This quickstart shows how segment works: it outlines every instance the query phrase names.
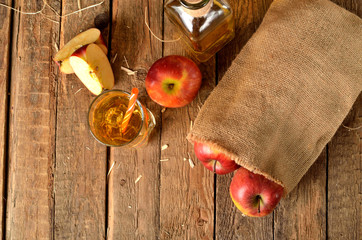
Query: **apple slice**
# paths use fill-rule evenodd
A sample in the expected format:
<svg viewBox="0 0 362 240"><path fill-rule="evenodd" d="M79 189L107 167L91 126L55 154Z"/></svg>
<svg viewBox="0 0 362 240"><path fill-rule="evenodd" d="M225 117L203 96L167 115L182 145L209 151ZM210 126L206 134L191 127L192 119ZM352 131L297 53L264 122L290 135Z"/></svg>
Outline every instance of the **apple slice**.
<svg viewBox="0 0 362 240"><path fill-rule="evenodd" d="M70 58L66 58L65 60L60 63L59 68L62 73L69 74L74 73L74 71L70 64L69 59ZM58 63L57 61L56 63Z"/></svg>
<svg viewBox="0 0 362 240"><path fill-rule="evenodd" d="M53 59L59 66L61 72L67 74L74 73L73 69L72 68L69 63L69 59L68 59L76 50L85 45L92 43L96 43L103 50L106 55L108 51L107 47L99 29L95 28L91 28L79 34L73 38L59 50Z"/></svg>
<svg viewBox="0 0 362 240"><path fill-rule="evenodd" d="M70 74L75 72L74 71L70 64L69 59L70 58L65 58L59 65L58 62L56 62L59 66L61 72L66 74ZM108 51L108 50L102 38L102 42L99 41L99 39L95 42L102 50L106 55Z"/></svg>
<svg viewBox="0 0 362 240"><path fill-rule="evenodd" d="M102 38L100 30L96 28L91 28L79 34L73 38L66 44L60 49L54 57L54 61L62 61L67 58L71 56L76 50L85 45L96 42L97 40L104 43L103 39L99 40L99 38Z"/></svg>
<svg viewBox="0 0 362 240"><path fill-rule="evenodd" d="M108 50L108 49L105 42L103 37L102 36L101 34L100 36L94 43L98 45L107 56Z"/></svg>
<svg viewBox="0 0 362 240"><path fill-rule="evenodd" d="M91 43L91 44L84 46L73 53L69 59L70 64L72 68L77 76L83 83L93 94L97 95L101 93L103 89L112 89L114 85L114 77L112 69L108 59L106 55L98 45Z"/></svg>

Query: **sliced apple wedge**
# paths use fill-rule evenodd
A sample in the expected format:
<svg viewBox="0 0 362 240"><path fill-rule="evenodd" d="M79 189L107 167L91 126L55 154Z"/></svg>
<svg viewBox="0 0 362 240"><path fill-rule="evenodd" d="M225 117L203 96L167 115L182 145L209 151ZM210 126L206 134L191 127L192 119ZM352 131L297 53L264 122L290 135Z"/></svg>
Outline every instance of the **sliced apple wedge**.
<svg viewBox="0 0 362 240"><path fill-rule="evenodd" d="M59 66L59 68L62 73L69 74L74 73L74 71L70 64L69 59L69 57L60 62L60 65L56 60L56 62ZM108 50L103 40L103 38L100 38L95 42L102 50L106 55L108 51Z"/></svg>
<svg viewBox="0 0 362 240"><path fill-rule="evenodd" d="M73 38L59 50L53 59L59 66L61 72L67 74L74 73L73 69L72 68L69 63L69 58L75 51L83 46L84 46L91 43L95 43L102 49L105 54L107 54L108 50L104 40L99 29L95 28L91 28L79 34Z"/></svg>
<svg viewBox="0 0 362 240"><path fill-rule="evenodd" d="M74 73L74 71L70 64L69 58L66 58L65 60L60 63L59 68L62 73L69 74Z"/></svg>
<svg viewBox="0 0 362 240"><path fill-rule="evenodd" d="M100 36L94 43L98 45L107 56L108 50L108 49L105 42L103 37L102 36L101 34Z"/></svg>
<svg viewBox="0 0 362 240"><path fill-rule="evenodd" d="M75 51L85 45L96 42L97 40L104 43L103 39L99 40L99 38L102 38L100 30L96 28L91 28L77 35L73 38L60 49L54 57L54 61L62 61L67 58L71 56Z"/></svg>
<svg viewBox="0 0 362 240"><path fill-rule="evenodd" d="M103 89L112 89L114 85L114 77L112 69L108 59L106 55L98 45L92 43L79 49L73 53L69 59L69 63L77 76L83 83L93 94L97 95L101 93Z"/></svg>

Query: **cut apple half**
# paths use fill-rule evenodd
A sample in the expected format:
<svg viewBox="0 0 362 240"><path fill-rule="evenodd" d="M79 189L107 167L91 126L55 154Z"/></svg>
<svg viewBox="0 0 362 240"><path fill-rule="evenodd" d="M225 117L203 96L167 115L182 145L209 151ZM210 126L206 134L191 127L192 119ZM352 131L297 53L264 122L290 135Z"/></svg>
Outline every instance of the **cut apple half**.
<svg viewBox="0 0 362 240"><path fill-rule="evenodd" d="M59 67L61 72L65 74L70 74L75 72L70 64L69 57L67 58L60 62L60 66ZM98 39L95 43L100 47L105 54L107 54L108 50L104 42L99 42ZM56 63L58 63L57 61Z"/></svg>
<svg viewBox="0 0 362 240"><path fill-rule="evenodd" d="M112 89L114 85L114 77L112 69L108 59L106 55L98 45L92 43L81 48L74 52L69 59L69 63L77 76L83 83L93 94L97 95L101 93L103 89Z"/></svg>

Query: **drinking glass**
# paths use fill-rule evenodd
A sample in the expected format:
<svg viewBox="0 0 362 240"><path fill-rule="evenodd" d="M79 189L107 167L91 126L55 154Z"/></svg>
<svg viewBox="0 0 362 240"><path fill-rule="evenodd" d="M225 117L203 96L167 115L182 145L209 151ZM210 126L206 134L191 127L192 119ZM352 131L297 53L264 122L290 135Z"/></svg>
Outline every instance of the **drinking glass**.
<svg viewBox="0 0 362 240"><path fill-rule="evenodd" d="M109 90L103 92L94 99L89 108L88 115L88 122L91 133L99 142L105 145L113 147L140 147L147 144L149 136L156 124L154 116L151 111L142 105L139 100L136 100L136 104L128 124L124 131L122 131L122 121L127 109L130 96L130 93L120 90Z"/></svg>

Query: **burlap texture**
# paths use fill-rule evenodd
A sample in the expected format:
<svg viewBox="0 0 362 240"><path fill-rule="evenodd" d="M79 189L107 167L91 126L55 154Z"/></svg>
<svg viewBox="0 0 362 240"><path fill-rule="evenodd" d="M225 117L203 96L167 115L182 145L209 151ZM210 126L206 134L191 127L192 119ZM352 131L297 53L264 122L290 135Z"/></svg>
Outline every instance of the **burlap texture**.
<svg viewBox="0 0 362 240"><path fill-rule="evenodd" d="M332 137L348 113L362 89L362 20L355 15L326 0L277 0L272 3L259 28L238 55L220 82L207 99L196 119L192 130L188 136L190 142L198 141L210 144L222 151L238 163L251 171L262 174L285 187L286 192L292 191L319 155L324 147Z"/></svg>

